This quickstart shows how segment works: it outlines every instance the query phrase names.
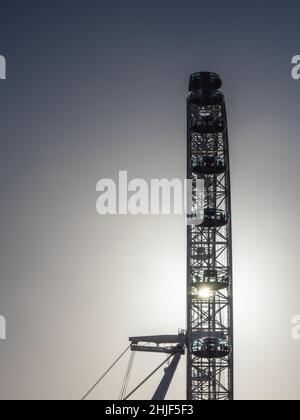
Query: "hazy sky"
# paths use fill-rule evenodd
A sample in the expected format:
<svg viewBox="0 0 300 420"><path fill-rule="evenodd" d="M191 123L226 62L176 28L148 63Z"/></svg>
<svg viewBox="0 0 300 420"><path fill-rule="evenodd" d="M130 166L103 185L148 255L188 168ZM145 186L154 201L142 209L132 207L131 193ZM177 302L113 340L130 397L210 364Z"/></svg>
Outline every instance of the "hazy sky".
<svg viewBox="0 0 300 420"><path fill-rule="evenodd" d="M185 291L186 237L184 217L99 217L96 212L96 183L101 178L116 178L119 170L127 170L132 178L185 177L187 79L190 73L210 69L222 74L228 110L231 152L234 243L236 399L300 399L300 343L291 339L291 318L300 313L299 229L300 83L291 78L291 58L300 52L299 1L238 1L166 0L162 1L36 0L0 0L0 53L6 57L8 79L0 82L0 185L1 189L0 312L7 320L7 342L0 341L0 399L79 399L113 359L127 346L129 335L176 333L179 327L185 327ZM93 393L93 399L118 398L127 360ZM140 354L134 369L131 387L146 376L162 357ZM183 361L169 394L170 399L185 398L185 365ZM136 396L148 400L159 380L159 375Z"/></svg>

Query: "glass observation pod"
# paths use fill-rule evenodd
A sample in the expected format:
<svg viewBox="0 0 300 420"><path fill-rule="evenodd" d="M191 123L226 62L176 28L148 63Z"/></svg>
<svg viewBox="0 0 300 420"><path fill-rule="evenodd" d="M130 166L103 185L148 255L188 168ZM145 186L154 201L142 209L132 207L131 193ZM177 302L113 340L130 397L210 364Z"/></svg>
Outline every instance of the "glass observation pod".
<svg viewBox="0 0 300 420"><path fill-rule="evenodd" d="M218 91L222 86L222 80L218 74L211 72L199 72L191 75L189 82L189 90L192 91Z"/></svg>
<svg viewBox="0 0 300 420"><path fill-rule="evenodd" d="M191 75L189 83L189 90L191 93L189 99L190 105L203 106L219 106L223 105L224 101L224 97L223 93L219 91L222 85L222 81L219 75L213 73L203 72Z"/></svg>
<svg viewBox="0 0 300 420"><path fill-rule="evenodd" d="M222 105L224 101L224 97L222 93L218 91L222 85L222 79L215 73L204 72L202 73L197 73L191 76L190 81L190 90L192 93L190 99L192 119L192 125L191 130L196 133L201 134L207 134L220 133L224 131L226 127L226 122L222 110Z"/></svg>
<svg viewBox="0 0 300 420"><path fill-rule="evenodd" d="M218 175L222 174L226 172L228 166L226 161L224 157L213 156L209 155L203 155L198 157L196 161L193 162L193 172L198 175Z"/></svg>
<svg viewBox="0 0 300 420"><path fill-rule="evenodd" d="M202 215L194 214L192 216L192 224L207 228L217 228L225 226L229 221L229 213L225 211L217 209L205 209Z"/></svg>
<svg viewBox="0 0 300 420"><path fill-rule="evenodd" d="M230 348L227 340L217 338L207 337L197 341L193 343L192 351L193 355L200 358L210 359L223 358L229 356L230 352Z"/></svg>

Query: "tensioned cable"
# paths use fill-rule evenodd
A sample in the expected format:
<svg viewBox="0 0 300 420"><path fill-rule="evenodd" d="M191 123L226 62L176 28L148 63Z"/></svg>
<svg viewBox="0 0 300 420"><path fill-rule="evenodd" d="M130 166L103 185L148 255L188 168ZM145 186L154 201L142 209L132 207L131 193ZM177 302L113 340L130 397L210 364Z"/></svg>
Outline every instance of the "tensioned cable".
<svg viewBox="0 0 300 420"><path fill-rule="evenodd" d="M150 375L135 388L128 396L124 398L124 401L128 400L132 395L148 381L157 371L171 359L174 355L175 354L171 354L168 358L155 369Z"/></svg>
<svg viewBox="0 0 300 420"><path fill-rule="evenodd" d="M131 345L126 348L126 349L116 360L107 370L100 378L91 388L84 396L81 400L82 401L86 400L86 399L92 392L100 383L113 368L127 352L131 347Z"/></svg>
<svg viewBox="0 0 300 420"><path fill-rule="evenodd" d="M129 382L132 369L135 356L135 352L132 352L130 358L126 372L119 397L119 400L123 400L127 392Z"/></svg>

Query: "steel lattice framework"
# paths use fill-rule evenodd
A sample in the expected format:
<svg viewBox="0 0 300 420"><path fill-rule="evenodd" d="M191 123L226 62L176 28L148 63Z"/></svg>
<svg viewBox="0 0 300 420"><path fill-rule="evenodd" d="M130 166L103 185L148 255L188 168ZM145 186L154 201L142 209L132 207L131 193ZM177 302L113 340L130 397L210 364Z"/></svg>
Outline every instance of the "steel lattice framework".
<svg viewBox="0 0 300 420"><path fill-rule="evenodd" d="M219 90L222 85L220 77L213 73L196 73L190 77L190 91L187 104L187 114L188 126L187 145L188 179L202 179L204 183L204 223L188 226L187 251L187 307L188 311L187 346L187 400L233 400L233 337L232 290L232 249L230 172L226 108L223 94Z"/></svg>
<svg viewBox="0 0 300 420"><path fill-rule="evenodd" d="M163 400L166 396L181 357L187 349L187 400L233 400L233 326L232 293L232 249L230 171L226 109L223 95L219 90L223 84L220 77L214 73L194 73L190 79L190 92L187 103L187 120L188 124L187 147L188 179L192 181L192 205L188 215L189 224L187 234L187 331L179 331L178 335L168 335L137 337L130 337L131 350L141 352L164 353L169 355L167 362L171 361L154 395L152 400ZM203 193L199 197L198 184L203 186Z"/></svg>

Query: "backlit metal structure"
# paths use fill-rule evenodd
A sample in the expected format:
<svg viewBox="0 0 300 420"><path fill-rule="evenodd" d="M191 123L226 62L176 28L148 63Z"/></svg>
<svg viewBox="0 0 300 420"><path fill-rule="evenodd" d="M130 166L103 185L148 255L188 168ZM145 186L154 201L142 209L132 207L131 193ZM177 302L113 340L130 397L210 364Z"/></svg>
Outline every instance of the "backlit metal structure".
<svg viewBox="0 0 300 420"><path fill-rule="evenodd" d="M187 123L188 127L187 146L188 179L202 179L204 183L204 219L202 223L188 226L187 243L187 316L188 320L187 333L187 400L233 400L233 326L232 293L232 249L230 171L226 109L223 95L219 90L223 84L220 77L213 73L195 73L190 78L189 88L190 92L187 103Z"/></svg>
<svg viewBox="0 0 300 420"><path fill-rule="evenodd" d="M164 400L182 355L187 354L187 400L232 400L234 396L233 389L233 325L231 205L229 152L226 110L224 96L220 91L222 84L220 77L214 73L194 73L190 78L187 106L187 178L193 180L193 203L187 231L187 331L179 331L178 335L168 335L130 338L132 352L141 352L164 353L168 355L167 362L170 363L152 400ZM204 187L200 206L198 191L198 179ZM202 207L201 215L196 213Z"/></svg>

